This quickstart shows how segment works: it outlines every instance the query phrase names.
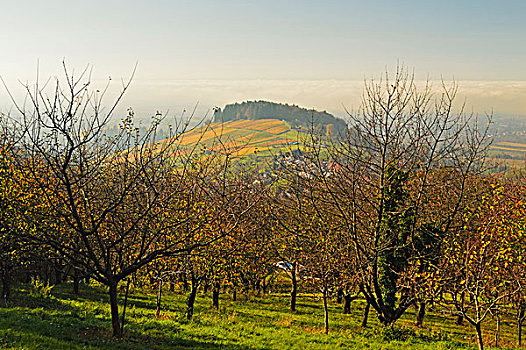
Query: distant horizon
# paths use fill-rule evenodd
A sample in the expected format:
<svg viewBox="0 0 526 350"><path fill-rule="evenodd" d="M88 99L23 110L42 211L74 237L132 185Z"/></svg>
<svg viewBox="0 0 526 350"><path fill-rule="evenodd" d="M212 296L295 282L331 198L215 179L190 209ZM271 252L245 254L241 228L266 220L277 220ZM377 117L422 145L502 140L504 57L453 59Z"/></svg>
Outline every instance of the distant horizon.
<svg viewBox="0 0 526 350"><path fill-rule="evenodd" d="M198 104L197 111L199 118L216 107L224 108L225 105L238 102L262 100L281 103L293 104L309 109L325 111L343 119L347 114L345 110L354 111L360 106L364 80L324 79L309 80L259 79L228 80L222 79L206 80L202 79L168 80L142 79L133 82L127 94L124 98L121 107L132 107L138 115L146 116L157 111L166 112L173 115L179 115L184 109L188 112ZM466 111L481 114L491 114L509 117L526 117L526 81L454 81L458 86L458 94L455 101L457 107L466 102ZM440 80L430 80L437 93L439 91ZM418 79L417 84L423 82Z"/></svg>
<svg viewBox="0 0 526 350"><path fill-rule="evenodd" d="M281 103L294 104L305 108L324 111L344 119L347 114L344 107L348 110L356 110L359 106L365 80L324 79L308 80L243 79L239 80L217 79L163 79L134 79L114 115L112 123L116 123L131 106L139 120L144 120L158 111L164 114L168 112L170 117L179 117L185 109L186 117L197 105L196 118L203 118L207 113L211 116L212 109L217 106L223 108L228 104L239 102L262 100ZM505 117L526 117L526 81L485 81L465 80L455 82L458 86L456 105L466 102L466 111L481 114L492 114ZM120 87L119 77L113 77L105 104L108 105L116 95ZM0 93L0 112L6 113L12 105L4 89ZM18 100L22 100L23 90L17 81L7 81L8 86ZM92 89L104 87L106 81L100 77L92 80ZM439 91L440 80L430 80L435 89L435 93ZM416 83L422 83L421 79Z"/></svg>

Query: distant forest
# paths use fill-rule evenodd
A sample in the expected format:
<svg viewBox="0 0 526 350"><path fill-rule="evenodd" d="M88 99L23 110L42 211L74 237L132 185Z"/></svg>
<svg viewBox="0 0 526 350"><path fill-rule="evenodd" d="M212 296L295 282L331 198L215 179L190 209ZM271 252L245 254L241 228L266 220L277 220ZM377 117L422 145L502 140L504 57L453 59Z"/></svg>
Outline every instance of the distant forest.
<svg viewBox="0 0 526 350"><path fill-rule="evenodd" d="M334 136L344 134L347 129L345 121L335 117L325 111L321 112L311 109L302 108L296 105L292 105L263 101L246 101L248 102L237 103L226 105L223 110L218 108L214 114L214 121L217 122L244 119L252 120L263 119L276 119L283 120L289 123L292 128L300 128L309 130L314 127L314 130L318 133L328 133Z"/></svg>

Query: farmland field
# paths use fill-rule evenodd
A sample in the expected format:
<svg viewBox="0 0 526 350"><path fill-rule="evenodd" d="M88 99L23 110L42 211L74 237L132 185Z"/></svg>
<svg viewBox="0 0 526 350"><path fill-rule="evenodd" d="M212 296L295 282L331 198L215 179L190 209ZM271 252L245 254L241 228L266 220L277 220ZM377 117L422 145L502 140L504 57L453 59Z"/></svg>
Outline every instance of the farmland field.
<svg viewBox="0 0 526 350"><path fill-rule="evenodd" d="M522 168L525 163L526 147L525 143L514 142L504 141L500 141L494 143L490 148L488 153L490 158L491 163L495 165L497 168L502 170L507 169L515 169Z"/></svg>
<svg viewBox="0 0 526 350"><path fill-rule="evenodd" d="M526 144L513 142L497 142L490 147L491 150L498 150L514 152L526 152Z"/></svg>

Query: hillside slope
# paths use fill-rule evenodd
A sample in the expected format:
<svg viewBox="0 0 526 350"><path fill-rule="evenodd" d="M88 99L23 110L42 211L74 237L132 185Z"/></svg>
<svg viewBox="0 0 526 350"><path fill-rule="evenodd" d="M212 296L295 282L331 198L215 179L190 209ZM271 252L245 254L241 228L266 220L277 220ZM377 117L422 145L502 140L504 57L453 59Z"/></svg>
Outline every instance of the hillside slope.
<svg viewBox="0 0 526 350"><path fill-rule="evenodd" d="M273 119L245 120L241 119L228 121L223 123L219 122L212 123L209 125L197 128L185 133L181 137L181 146L185 148L190 148L198 144L211 152L230 153L240 156L245 155L256 154L263 155L268 154L273 150L277 150L288 147L297 143L298 137L298 131L291 129L289 124L281 120Z"/></svg>

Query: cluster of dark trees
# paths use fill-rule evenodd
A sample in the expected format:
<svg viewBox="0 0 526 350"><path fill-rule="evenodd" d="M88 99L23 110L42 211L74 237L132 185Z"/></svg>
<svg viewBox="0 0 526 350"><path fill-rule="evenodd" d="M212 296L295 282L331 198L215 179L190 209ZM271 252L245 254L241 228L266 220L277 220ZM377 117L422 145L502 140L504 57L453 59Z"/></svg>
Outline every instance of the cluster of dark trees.
<svg viewBox="0 0 526 350"><path fill-rule="evenodd" d="M294 128L302 128L307 131L314 130L316 133L326 135L328 125L331 130L332 136L345 135L347 128L345 121L335 117L325 111L321 112L312 109L308 109L293 105L284 104L265 101L246 101L248 102L237 103L226 105L224 109L218 108L214 111L214 122L224 122L232 120L245 119L249 120L266 119L278 119L286 121Z"/></svg>
<svg viewBox="0 0 526 350"><path fill-rule="evenodd" d="M412 306L418 307L417 325L422 325L428 306L442 305L461 321L467 320L476 330L479 347L483 349L482 326L488 315L499 315L512 305L517 311L519 335L526 310L525 268L526 193L521 178L507 179L487 175L485 156L489 143L487 123L477 123L475 116L453 111L456 86L444 86L435 94L429 85L418 88L413 76L400 67L393 77L386 75L383 82L366 83L362 107L350 120L345 133L331 143L315 132L305 134L304 151L273 168L273 176L263 178L256 172L239 172L232 153L205 154L199 143L187 148L178 141L186 123L172 129L173 134L161 142L154 142L161 117L156 116L147 132L140 132L133 124L133 111L122 120L120 133L108 136L104 132L115 106L102 110L103 95L89 90L81 75L78 80L66 74L66 85L57 82L49 96L42 90L27 87L29 106L16 106L20 116L6 119L2 131L0 182L2 188L0 226L0 270L3 286L4 305L8 305L11 282L27 280L32 274L59 282L69 276L77 293L80 278L94 279L107 287L114 337L122 336L123 321L119 319L118 294L125 280L128 287L157 289L157 315L161 312L162 285L180 285L188 294L186 317L191 320L198 287L212 288L213 306L219 308L219 294L228 288L236 300L237 293L264 292L278 275L290 281L290 310L295 312L300 289L321 293L324 309L325 332L329 331L328 303L333 295L344 302L344 312L350 311L352 301L361 296L366 302L364 325L372 308L383 325L391 326Z"/></svg>

